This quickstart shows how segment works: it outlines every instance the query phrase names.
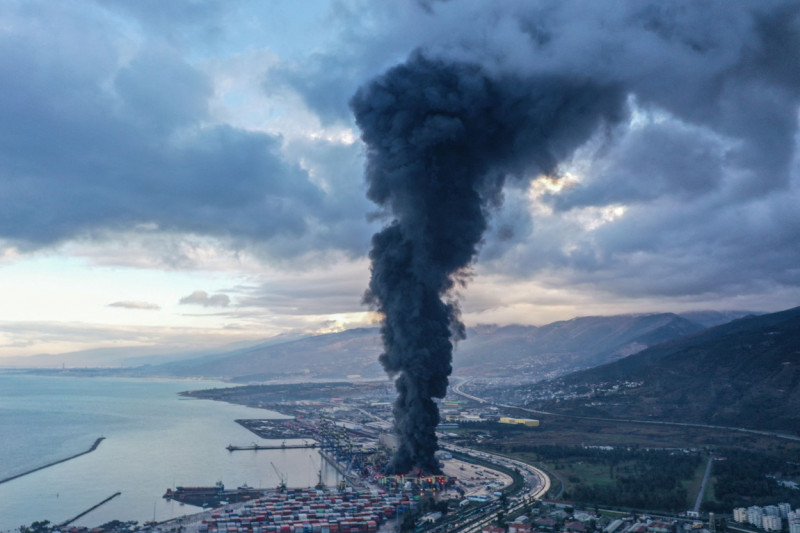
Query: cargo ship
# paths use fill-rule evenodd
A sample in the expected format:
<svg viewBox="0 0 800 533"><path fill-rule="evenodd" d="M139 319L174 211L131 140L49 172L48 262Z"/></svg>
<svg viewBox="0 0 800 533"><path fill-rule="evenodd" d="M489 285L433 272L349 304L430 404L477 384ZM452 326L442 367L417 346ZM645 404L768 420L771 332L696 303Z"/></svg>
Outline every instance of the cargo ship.
<svg viewBox="0 0 800 533"><path fill-rule="evenodd" d="M213 486L186 487L180 486L176 487L175 490L168 488L163 497L167 499L172 499L182 501L188 497L207 496L215 496L225 491L222 482L218 482Z"/></svg>
<svg viewBox="0 0 800 533"><path fill-rule="evenodd" d="M201 507L217 506L225 504L221 502L236 502L254 499L262 495L263 491L249 487L245 485L234 490L226 490L222 482L218 482L213 486L197 486L191 487L179 486L174 489L168 488L163 496L163 498Z"/></svg>

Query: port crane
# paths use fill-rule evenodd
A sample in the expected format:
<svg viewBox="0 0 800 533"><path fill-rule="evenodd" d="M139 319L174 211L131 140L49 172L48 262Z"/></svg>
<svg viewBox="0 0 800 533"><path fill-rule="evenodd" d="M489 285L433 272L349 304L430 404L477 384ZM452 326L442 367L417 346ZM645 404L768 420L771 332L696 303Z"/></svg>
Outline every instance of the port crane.
<svg viewBox="0 0 800 533"><path fill-rule="evenodd" d="M273 462L269 462L278 476L280 480L280 482L278 486L278 490L282 492L286 490L288 481L288 476L282 473L276 466Z"/></svg>
<svg viewBox="0 0 800 533"><path fill-rule="evenodd" d="M320 490L326 488L322 478L322 467L317 468L317 464L312 455L309 454L309 458L311 462L318 474L318 480L315 486L316 489Z"/></svg>
<svg viewBox="0 0 800 533"><path fill-rule="evenodd" d="M350 460L343 476L339 483L339 489L342 490L346 489L348 477L352 469L356 459L353 455Z"/></svg>

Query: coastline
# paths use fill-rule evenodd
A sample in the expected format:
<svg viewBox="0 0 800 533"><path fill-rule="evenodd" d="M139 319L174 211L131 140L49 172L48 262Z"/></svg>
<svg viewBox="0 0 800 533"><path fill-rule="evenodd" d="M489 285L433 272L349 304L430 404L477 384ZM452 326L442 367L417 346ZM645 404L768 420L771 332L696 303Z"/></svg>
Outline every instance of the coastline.
<svg viewBox="0 0 800 533"><path fill-rule="evenodd" d="M243 485L274 488L280 481L268 463L273 462L290 477L291 485L299 487L314 486L319 470L308 457L313 450L285 449L230 453L226 448L230 443L249 443L268 444L234 421L240 419L283 419L288 417L267 409L255 409L231 403L205 400L179 401L178 392L224 386L220 382L126 378L105 378L85 379L67 376L12 375L0 373L0 396L10 417L4 420L4 437L15 435L3 452L1 478L17 476L48 465L53 465L0 485L0 533L43 518L58 524L118 491L122 494L79 519L74 525L92 527L116 519L124 521L165 521L201 510L161 498L166 488L178 486L205 486L220 481L231 488ZM94 453L58 464L51 464L86 450L99 435L104 435L110 443L100 445ZM335 484L336 474L326 466L324 473L326 483ZM57 448L64 443L70 448Z"/></svg>

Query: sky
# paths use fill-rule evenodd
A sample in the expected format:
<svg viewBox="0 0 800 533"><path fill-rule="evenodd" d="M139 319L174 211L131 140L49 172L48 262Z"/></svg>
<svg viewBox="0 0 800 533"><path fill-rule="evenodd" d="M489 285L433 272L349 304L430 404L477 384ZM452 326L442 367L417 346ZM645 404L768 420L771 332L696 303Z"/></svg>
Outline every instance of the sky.
<svg viewBox="0 0 800 533"><path fill-rule="evenodd" d="M800 5L791 1L622 1L334 0L294 1L11 0L0 3L0 348L0 358L101 348L176 350L203 349L286 334L323 333L373 324L378 319L362 301L369 279L370 236L392 221L389 212L367 200L364 170L367 153L349 103L359 88L415 56L476 65L491 76L560 77L617 87L625 97L620 120L597 130L548 175L522 171L509 177L459 297L465 324L543 324L577 316L715 309L775 311L800 305L800 160L798 126L800 95Z"/></svg>

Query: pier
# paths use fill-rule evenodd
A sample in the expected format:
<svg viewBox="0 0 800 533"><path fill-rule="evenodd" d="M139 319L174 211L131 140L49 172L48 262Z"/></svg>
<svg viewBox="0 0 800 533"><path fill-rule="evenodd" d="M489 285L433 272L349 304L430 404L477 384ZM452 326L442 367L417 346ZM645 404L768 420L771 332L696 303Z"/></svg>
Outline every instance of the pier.
<svg viewBox="0 0 800 533"><path fill-rule="evenodd" d="M98 508L108 502L117 497L121 495L121 492L117 492L83 512L68 520L57 525L56 528L61 528L66 526Z"/></svg>
<svg viewBox="0 0 800 533"><path fill-rule="evenodd" d="M325 459L327 463L331 465L342 477L346 477L347 473L343 467L339 463L337 460L324 451L320 451L320 455Z"/></svg>
<svg viewBox="0 0 800 533"><path fill-rule="evenodd" d="M99 445L106 437L99 437L89 449L85 451L47 464L27 471L19 474L2 479L0 479L0 484L2 484L16 479L33 473L65 462L95 451Z"/></svg>
<svg viewBox="0 0 800 533"><path fill-rule="evenodd" d="M320 450L320 456L342 476L342 480L346 483L350 483L353 487L360 487L364 486L358 475L350 471L350 468L345 469L336 458L330 455L323 450Z"/></svg>
<svg viewBox="0 0 800 533"><path fill-rule="evenodd" d="M254 444L247 446L236 446L229 444L226 448L229 452L249 450L253 451L262 450L291 449L314 449L319 445L315 442L310 443L290 444L283 443L279 445L262 445Z"/></svg>

